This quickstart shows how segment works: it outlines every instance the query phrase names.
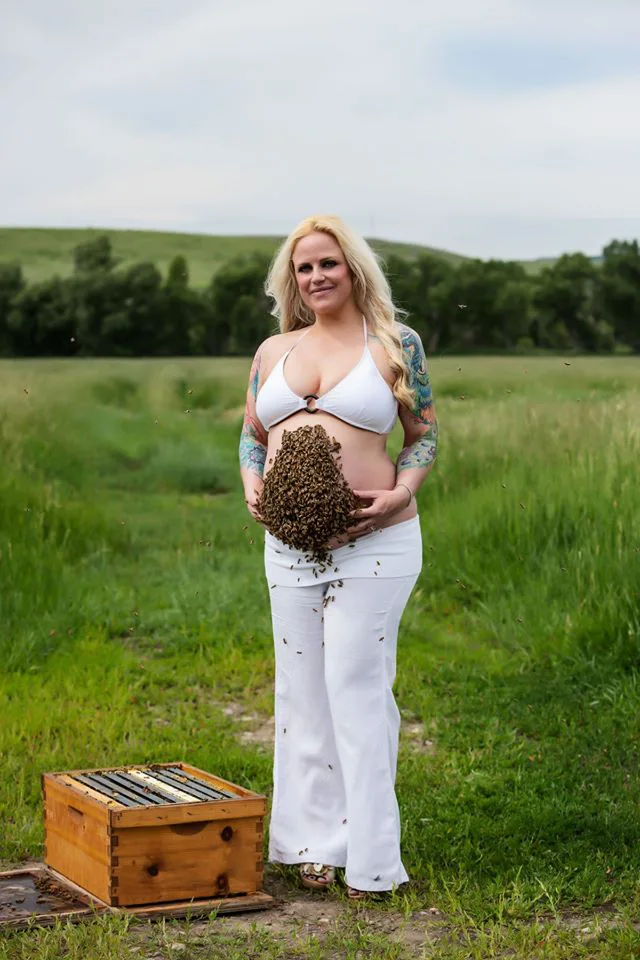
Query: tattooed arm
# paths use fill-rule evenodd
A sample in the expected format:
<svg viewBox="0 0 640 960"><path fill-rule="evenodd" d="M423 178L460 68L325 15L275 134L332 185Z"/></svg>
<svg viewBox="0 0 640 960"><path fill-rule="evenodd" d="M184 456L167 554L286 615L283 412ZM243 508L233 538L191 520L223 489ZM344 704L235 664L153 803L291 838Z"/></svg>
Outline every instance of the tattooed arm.
<svg viewBox="0 0 640 960"><path fill-rule="evenodd" d="M399 405L399 417L404 429L404 446L396 463L396 487L392 490L355 490L354 494L362 499L371 501L369 506L359 507L353 512L354 524L350 528L351 533L357 535L368 532L395 514L415 515L415 508L412 503L417 491L429 472L435 459L437 436L437 426L425 356L419 336L411 329L401 324L400 329L404 360L407 366L409 386L413 394L412 408Z"/></svg>
<svg viewBox="0 0 640 960"><path fill-rule="evenodd" d="M256 402L260 372L262 346L257 349L251 368L246 398L245 412L239 447L240 470L245 492L245 500L252 515L258 520L256 502L262 490L264 469L267 450L267 433L257 417Z"/></svg>
<svg viewBox="0 0 640 960"><path fill-rule="evenodd" d="M414 495L428 474L435 460L437 444L437 422L433 402L428 368L422 343L418 334L402 323L400 327L404 359L409 373L409 385L414 395L414 400L411 409L400 405L400 419L404 429L404 446L396 463L397 482L407 486Z"/></svg>

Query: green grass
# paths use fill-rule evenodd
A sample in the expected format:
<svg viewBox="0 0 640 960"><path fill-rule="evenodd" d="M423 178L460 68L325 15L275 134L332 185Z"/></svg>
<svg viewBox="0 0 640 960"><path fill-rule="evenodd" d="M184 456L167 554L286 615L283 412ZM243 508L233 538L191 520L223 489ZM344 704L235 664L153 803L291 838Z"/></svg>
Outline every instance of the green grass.
<svg viewBox="0 0 640 960"><path fill-rule="evenodd" d="M31 282L41 281L54 275L67 276L72 272L74 246L104 234L110 237L114 254L125 266L140 261L152 261L165 275L170 262L178 253L185 256L189 265L191 284L197 287L206 287L216 270L223 262L239 255L256 252L271 255L283 238L271 236L217 236L149 231L97 229L10 228L0 228L0 263L14 261L21 263L26 277ZM434 253L456 263L465 258L452 253L418 245L374 239L371 244L384 257L392 253L411 258L421 252Z"/></svg>
<svg viewBox="0 0 640 960"><path fill-rule="evenodd" d="M15 936L0 944L0 960L130 960L142 957L151 960L171 960L180 957L190 960L283 960L366 960L489 960L506 957L527 960L630 960L639 955L640 941L629 917L626 929L610 930L601 920L569 930L555 922L496 927L489 931L469 926L465 932L449 930L441 931L427 944L418 946L393 940L359 911L352 910L324 931L321 937L310 936L302 929L291 935L274 934L257 923L247 923L244 929L228 925L223 917L194 928L184 924L166 923L154 925L141 937L124 921L112 918L78 927L59 927ZM402 925L400 921L398 939L402 939Z"/></svg>
<svg viewBox="0 0 640 960"><path fill-rule="evenodd" d="M640 625L639 365L635 359L447 359L431 363L443 443L438 466L419 495L425 550L425 568L405 614L399 655L397 697L405 718L422 722L435 750L420 754L403 739L398 774L405 860L413 880L410 891L374 909L376 917L413 917L434 904L446 919L446 933L420 955L444 959L497 957L631 957L640 955L640 940L632 922L639 904L638 781ZM271 709L272 666L268 595L262 573L260 535L247 521L237 474L236 451L248 361L198 359L182 361L7 361L0 363L0 718L0 857L12 863L42 855L41 771L183 758L264 793L270 792L270 753L239 741L239 722L222 710L229 700L266 715ZM282 938L264 928L238 930L216 920L200 933L186 924L152 930L141 953L129 953L138 940L122 920L99 919L76 929L63 927L0 939L0 958L172 956L269 958L282 955ZM323 938L288 937L287 957L417 957L348 909ZM164 935L187 944L179 953L161 940ZM570 913L593 920L569 925ZM614 926L604 923L609 910L618 912Z"/></svg>

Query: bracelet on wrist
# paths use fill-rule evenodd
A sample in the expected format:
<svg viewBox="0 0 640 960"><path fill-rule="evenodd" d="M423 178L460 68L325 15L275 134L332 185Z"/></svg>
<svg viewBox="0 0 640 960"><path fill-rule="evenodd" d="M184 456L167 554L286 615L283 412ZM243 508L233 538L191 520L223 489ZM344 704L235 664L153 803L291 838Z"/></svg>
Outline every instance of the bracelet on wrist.
<svg viewBox="0 0 640 960"><path fill-rule="evenodd" d="M411 503L412 499L414 498L414 494L412 490L405 484L401 482L396 482L396 489L399 487L403 487L409 494L409 499L406 506L408 507Z"/></svg>

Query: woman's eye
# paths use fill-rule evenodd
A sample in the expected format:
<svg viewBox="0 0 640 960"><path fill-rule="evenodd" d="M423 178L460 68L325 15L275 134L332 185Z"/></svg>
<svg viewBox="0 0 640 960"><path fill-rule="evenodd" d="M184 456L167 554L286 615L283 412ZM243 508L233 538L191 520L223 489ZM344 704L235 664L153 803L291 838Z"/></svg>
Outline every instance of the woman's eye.
<svg viewBox="0 0 640 960"><path fill-rule="evenodd" d="M337 261L330 258L325 260L321 261L321 267L324 269L331 269L337 266ZM312 269L312 265L307 263L308 264L301 264L297 269L297 273L309 273Z"/></svg>

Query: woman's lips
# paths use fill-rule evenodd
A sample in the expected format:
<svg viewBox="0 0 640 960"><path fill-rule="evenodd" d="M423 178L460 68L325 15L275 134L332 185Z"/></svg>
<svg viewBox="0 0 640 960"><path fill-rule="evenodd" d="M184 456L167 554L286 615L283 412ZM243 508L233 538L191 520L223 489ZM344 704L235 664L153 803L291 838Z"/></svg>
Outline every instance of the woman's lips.
<svg viewBox="0 0 640 960"><path fill-rule="evenodd" d="M333 288L322 288L312 291L312 295L316 295L324 293L328 293L332 292Z"/></svg>

